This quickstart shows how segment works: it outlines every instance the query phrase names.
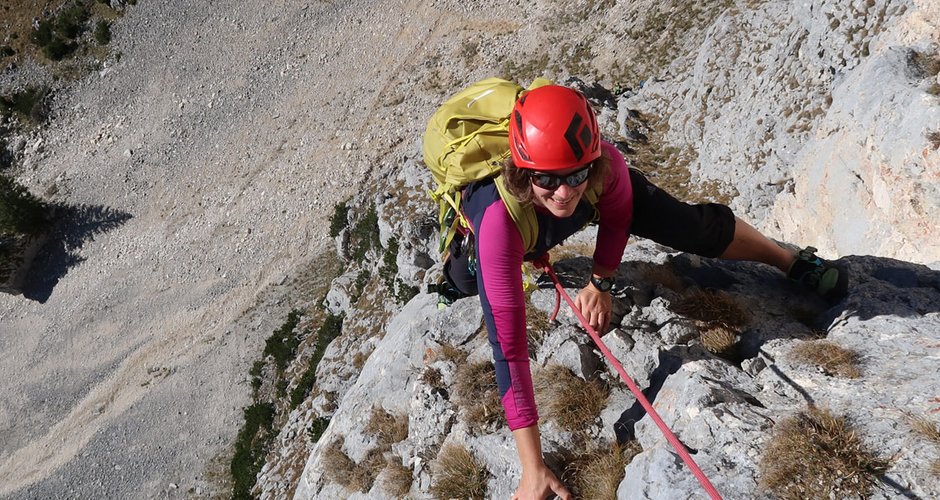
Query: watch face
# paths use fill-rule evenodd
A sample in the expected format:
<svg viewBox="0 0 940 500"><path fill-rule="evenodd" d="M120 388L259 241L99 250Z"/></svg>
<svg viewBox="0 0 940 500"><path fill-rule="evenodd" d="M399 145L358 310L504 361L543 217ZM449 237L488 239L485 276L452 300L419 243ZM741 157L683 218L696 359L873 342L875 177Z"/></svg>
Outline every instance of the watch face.
<svg viewBox="0 0 940 500"><path fill-rule="evenodd" d="M603 292L607 292L611 290L614 282L613 278L597 278L592 276L591 283L599 290Z"/></svg>

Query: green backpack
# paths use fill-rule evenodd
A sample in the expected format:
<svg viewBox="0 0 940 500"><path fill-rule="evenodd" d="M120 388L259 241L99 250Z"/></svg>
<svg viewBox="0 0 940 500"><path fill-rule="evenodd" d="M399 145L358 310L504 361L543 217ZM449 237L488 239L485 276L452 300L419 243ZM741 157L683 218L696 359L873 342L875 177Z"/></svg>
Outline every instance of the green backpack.
<svg viewBox="0 0 940 500"><path fill-rule="evenodd" d="M509 118L516 101L523 91L551 84L549 80L538 78L526 89L512 82L498 78L489 78L477 82L453 96L437 109L430 119L423 138L424 163L430 168L437 186L429 195L441 205L438 220L440 227L440 252L444 254L459 228L470 229L470 224L462 214L460 207L460 190L469 183L491 177L498 177L503 163L510 155L508 140ZM523 207L507 192L501 179L497 179L496 186L520 232L527 252L534 247L538 229L532 207Z"/></svg>

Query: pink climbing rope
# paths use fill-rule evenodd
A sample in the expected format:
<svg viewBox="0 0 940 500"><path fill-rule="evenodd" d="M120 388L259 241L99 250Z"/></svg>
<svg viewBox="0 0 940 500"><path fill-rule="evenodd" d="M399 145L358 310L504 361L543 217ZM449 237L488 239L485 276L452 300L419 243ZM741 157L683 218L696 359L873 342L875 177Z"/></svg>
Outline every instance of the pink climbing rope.
<svg viewBox="0 0 940 500"><path fill-rule="evenodd" d="M589 324L587 320L578 309L574 302L560 283L548 258L548 253L533 263L538 267L542 267L553 281L556 289L555 309L550 317L553 322L560 308L560 297L563 296L591 338L607 359L615 368L630 390L686 464L705 490L713 500L721 500L721 496L692 458L684 446L663 421L636 384L628 375L622 365L613 355L604 343L597 332Z"/></svg>

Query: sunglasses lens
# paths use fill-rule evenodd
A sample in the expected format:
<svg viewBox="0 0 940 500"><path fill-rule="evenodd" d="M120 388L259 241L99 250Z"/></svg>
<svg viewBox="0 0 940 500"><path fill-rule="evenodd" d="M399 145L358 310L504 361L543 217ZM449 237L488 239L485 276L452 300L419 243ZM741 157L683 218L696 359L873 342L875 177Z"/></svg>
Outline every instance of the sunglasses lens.
<svg viewBox="0 0 940 500"><path fill-rule="evenodd" d="M590 173L590 168L585 168L570 175L565 178L565 183L572 187L580 186L579 185L586 181Z"/></svg>
<svg viewBox="0 0 940 500"><path fill-rule="evenodd" d="M543 189L553 190L560 186L562 179L556 176L548 174L532 174L531 177L533 184Z"/></svg>

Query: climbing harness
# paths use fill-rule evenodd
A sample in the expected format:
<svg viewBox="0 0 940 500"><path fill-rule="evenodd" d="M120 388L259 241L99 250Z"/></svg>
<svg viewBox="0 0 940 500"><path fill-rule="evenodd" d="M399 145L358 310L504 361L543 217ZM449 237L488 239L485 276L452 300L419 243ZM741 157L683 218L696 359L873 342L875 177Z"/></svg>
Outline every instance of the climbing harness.
<svg viewBox="0 0 940 500"><path fill-rule="evenodd" d="M607 359L614 367L638 401L658 427L666 438L689 468L705 490L713 500L721 500L721 496L692 458L684 446L663 421L650 403L627 373L621 364L612 354L600 337L597 331L592 328L587 320L581 313L558 279L550 262L547 252L533 262L534 267L541 268L554 282L556 295L555 300L555 306L550 319L553 323L560 308L560 301L563 296L591 338Z"/></svg>

